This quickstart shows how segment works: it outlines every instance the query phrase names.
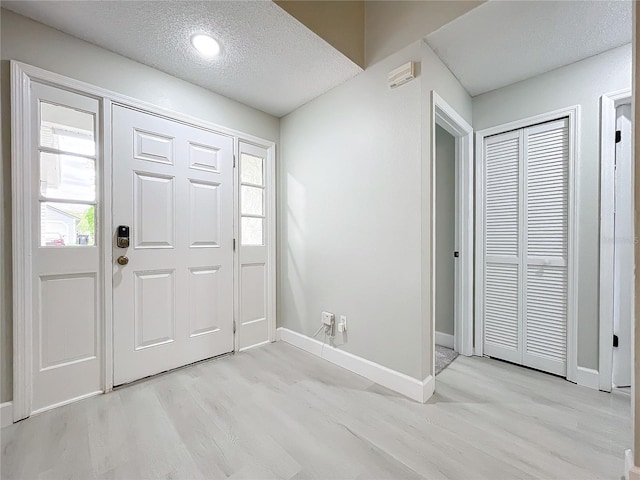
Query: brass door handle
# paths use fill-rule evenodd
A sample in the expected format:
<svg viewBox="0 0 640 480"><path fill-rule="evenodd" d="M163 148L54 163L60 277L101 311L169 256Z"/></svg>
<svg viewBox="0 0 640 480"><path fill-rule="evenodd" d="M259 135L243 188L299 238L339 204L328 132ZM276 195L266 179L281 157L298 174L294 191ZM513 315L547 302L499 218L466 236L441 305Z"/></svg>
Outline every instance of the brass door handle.
<svg viewBox="0 0 640 480"><path fill-rule="evenodd" d="M126 265L130 262L129 261L128 257L124 256L119 256L117 259L117 263L120 265Z"/></svg>

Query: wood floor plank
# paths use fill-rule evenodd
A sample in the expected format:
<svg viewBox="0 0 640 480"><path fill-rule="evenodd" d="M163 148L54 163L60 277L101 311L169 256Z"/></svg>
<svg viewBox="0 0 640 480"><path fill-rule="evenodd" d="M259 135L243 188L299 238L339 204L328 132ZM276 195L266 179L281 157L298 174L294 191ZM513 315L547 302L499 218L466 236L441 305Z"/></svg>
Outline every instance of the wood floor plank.
<svg viewBox="0 0 640 480"><path fill-rule="evenodd" d="M620 392L604 393L577 386L557 377L491 359L460 356L436 378L436 394L423 406L368 380L286 344L278 343L204 362L35 416L2 430L1 474L3 479L199 479L401 479L619 479L623 472L623 451L631 446L630 395Z"/></svg>

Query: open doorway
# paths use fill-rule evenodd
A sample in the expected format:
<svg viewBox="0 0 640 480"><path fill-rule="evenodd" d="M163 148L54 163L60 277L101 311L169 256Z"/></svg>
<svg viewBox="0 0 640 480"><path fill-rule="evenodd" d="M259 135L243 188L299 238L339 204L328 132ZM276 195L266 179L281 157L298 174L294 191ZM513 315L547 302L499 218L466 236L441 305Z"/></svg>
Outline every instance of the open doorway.
<svg viewBox="0 0 640 480"><path fill-rule="evenodd" d="M436 125L436 218L436 254L435 261L436 275L435 292L436 296L435 315L435 338L436 346L435 369L436 375L446 368L458 355L455 346L455 332L456 288L456 259L459 254L456 248L456 168L455 138L439 125Z"/></svg>
<svg viewBox="0 0 640 480"><path fill-rule="evenodd" d="M433 140L434 160L433 168L434 190L433 240L434 286L433 321L434 333L434 371L436 375L452 362L458 354L473 355L473 329L472 325L473 285L473 213L472 128L436 92L432 92L432 103L434 118Z"/></svg>

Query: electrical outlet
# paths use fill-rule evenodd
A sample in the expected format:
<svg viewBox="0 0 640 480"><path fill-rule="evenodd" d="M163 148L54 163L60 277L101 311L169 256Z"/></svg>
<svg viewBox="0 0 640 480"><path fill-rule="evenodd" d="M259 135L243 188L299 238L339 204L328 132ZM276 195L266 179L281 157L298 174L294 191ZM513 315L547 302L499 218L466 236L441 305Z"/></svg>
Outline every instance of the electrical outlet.
<svg viewBox="0 0 640 480"><path fill-rule="evenodd" d="M326 312L322 312L322 321L324 328L325 335L327 335L330 337L334 337L336 328L335 316L333 313L324 311Z"/></svg>
<svg viewBox="0 0 640 480"><path fill-rule="evenodd" d="M335 315L332 313L324 311L323 313L322 311L322 323L326 326L333 326L335 322Z"/></svg>
<svg viewBox="0 0 640 480"><path fill-rule="evenodd" d="M338 324L338 331L342 333L346 331L347 329L347 316L345 315L341 315L340 317L340 321Z"/></svg>

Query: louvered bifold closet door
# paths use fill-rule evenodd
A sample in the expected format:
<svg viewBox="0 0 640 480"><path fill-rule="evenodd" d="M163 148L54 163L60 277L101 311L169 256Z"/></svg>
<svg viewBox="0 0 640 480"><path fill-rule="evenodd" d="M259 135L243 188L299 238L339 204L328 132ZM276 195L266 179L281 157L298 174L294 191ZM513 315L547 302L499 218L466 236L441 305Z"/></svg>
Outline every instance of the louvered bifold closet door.
<svg viewBox="0 0 640 480"><path fill-rule="evenodd" d="M569 154L568 119L563 119L524 129L524 170L525 174L524 189L526 227L525 234L526 256L524 287L524 344L522 364L559 375L566 376L566 348L568 292L568 158Z"/></svg>
<svg viewBox="0 0 640 480"><path fill-rule="evenodd" d="M522 347L521 314L522 309L520 287L522 282L521 261L521 238L522 224L520 211L522 186L521 159L523 155L523 131L519 130L486 138L484 147L485 166L484 177L484 287L483 306L484 328L484 354L520 364Z"/></svg>

